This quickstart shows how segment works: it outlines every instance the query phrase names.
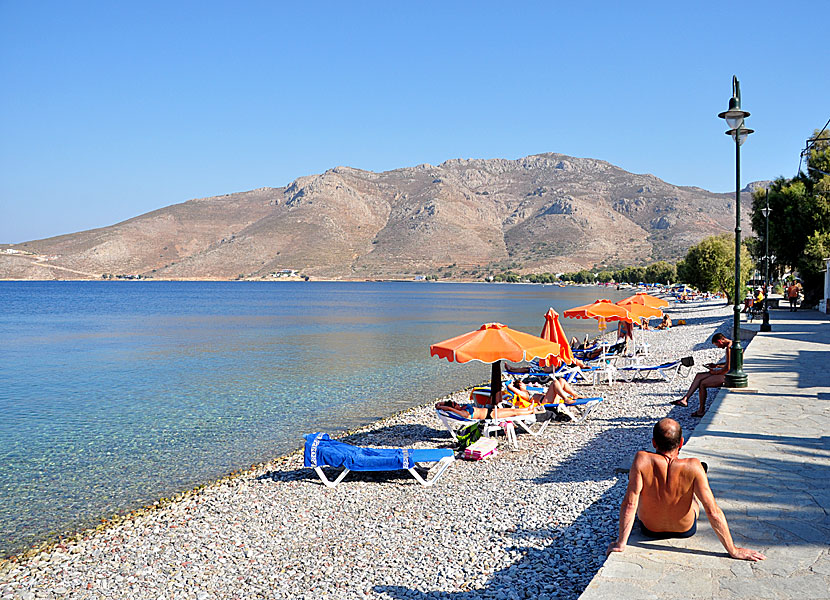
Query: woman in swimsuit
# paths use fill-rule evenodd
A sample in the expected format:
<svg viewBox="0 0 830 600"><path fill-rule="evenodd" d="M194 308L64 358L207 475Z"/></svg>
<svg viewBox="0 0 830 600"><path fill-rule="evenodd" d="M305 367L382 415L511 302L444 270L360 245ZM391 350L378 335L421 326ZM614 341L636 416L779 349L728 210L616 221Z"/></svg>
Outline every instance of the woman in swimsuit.
<svg viewBox="0 0 830 600"><path fill-rule="evenodd" d="M517 379L512 382L507 384L507 392L513 394L513 401L510 403L515 407L528 406L539 406L547 404L552 404L563 403L566 405L574 404L574 401L581 398L571 386L568 382L563 379L554 379L544 394L538 393L529 394L526 385L523 381Z"/></svg>
<svg viewBox="0 0 830 600"><path fill-rule="evenodd" d="M450 401L439 402L435 405L436 409L454 413L461 417L479 420L487 418L488 408L474 405L475 404L461 404ZM495 418L508 418L506 417L534 414L535 410L535 406L531 406L523 408L516 408L512 407L508 408L494 408L492 416Z"/></svg>

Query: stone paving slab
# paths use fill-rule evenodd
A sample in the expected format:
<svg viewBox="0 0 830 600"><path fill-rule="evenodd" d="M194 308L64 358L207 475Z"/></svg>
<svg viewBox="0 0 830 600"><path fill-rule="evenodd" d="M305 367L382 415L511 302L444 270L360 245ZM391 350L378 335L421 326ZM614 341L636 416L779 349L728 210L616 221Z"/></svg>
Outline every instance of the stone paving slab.
<svg viewBox="0 0 830 600"><path fill-rule="evenodd" d="M633 532L625 552L612 554L581 596L581 600L705 598L734 599L830 599L830 319L815 311L772 311L771 318L772 332L758 333L746 349L744 367L755 394L721 392L683 449L682 456L695 456L709 463L709 479L716 499L726 515L735 543L765 552L767 560L756 563L729 559L702 511L695 537L679 540L649 540Z"/></svg>

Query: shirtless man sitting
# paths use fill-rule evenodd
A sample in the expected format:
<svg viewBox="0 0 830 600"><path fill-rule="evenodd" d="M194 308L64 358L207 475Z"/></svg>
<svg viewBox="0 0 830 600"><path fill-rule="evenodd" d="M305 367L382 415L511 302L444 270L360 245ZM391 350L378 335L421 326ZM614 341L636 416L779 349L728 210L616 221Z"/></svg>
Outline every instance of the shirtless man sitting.
<svg viewBox="0 0 830 600"><path fill-rule="evenodd" d="M735 546L724 515L714 499L703 464L697 458L679 459L678 454L684 442L680 425L672 419L664 418L654 426L652 443L656 453L641 451L637 453L630 470L628 487L620 509L618 540L608 546L607 553L624 551L636 517L643 535L655 539L691 537L695 532L700 500L714 531L731 558L755 561L764 560L765 556L760 552Z"/></svg>

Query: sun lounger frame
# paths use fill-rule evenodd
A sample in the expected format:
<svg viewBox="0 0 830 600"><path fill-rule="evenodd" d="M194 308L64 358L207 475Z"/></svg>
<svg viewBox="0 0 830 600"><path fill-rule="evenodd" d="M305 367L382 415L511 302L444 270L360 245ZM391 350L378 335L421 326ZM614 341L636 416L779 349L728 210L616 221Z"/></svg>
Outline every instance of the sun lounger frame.
<svg viewBox="0 0 830 600"><path fill-rule="evenodd" d="M324 485L329 488L334 488L353 470L360 472L387 472L395 470L406 470L422 485L426 487L433 486L455 460L455 456L451 449L403 449L412 459L413 467L394 469L351 469L344 467L335 479L331 480L325 474L322 467L338 468L342 465L318 464L312 468L317 474ZM437 463L437 471L426 478L416 471L416 464Z"/></svg>
<svg viewBox="0 0 830 600"><path fill-rule="evenodd" d="M694 361L692 357L686 357L686 358L657 365L630 365L622 367L618 367L618 371L630 373L629 381L633 382L638 381L645 381L649 379L652 374L656 374L662 381L673 383L678 377L687 378L691 371L691 369L694 365ZM686 369L685 373L682 372Z"/></svg>
<svg viewBox="0 0 830 600"><path fill-rule="evenodd" d="M541 435L549 425L549 420L538 422L534 414L528 414L488 420L481 420L484 424L482 434L487 437L502 430L513 449L519 449L515 431L516 424L524 431L535 437ZM453 412L436 409L436 414L447 429L454 441L458 441L456 429L478 422L479 420L460 416Z"/></svg>

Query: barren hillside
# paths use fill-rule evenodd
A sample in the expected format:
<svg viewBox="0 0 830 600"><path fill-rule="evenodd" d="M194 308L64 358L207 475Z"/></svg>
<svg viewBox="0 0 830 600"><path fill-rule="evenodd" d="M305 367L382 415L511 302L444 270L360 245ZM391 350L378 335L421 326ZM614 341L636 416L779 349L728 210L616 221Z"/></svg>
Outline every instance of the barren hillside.
<svg viewBox="0 0 830 600"><path fill-rule="evenodd" d="M283 188L267 188L175 204L108 227L2 247L21 254L0 254L0 277L16 279L98 278L105 274L141 275L164 279L260 277L282 269L294 269L312 277L343 278L408 277L455 265L454 273L512 265L525 272L554 272L603 265L646 264L660 259L675 260L702 237L734 229L733 196L691 187L677 187L650 175L632 174L603 161L550 153L513 160L451 160L437 166L423 165L380 173L338 167L321 174L300 178Z"/></svg>

